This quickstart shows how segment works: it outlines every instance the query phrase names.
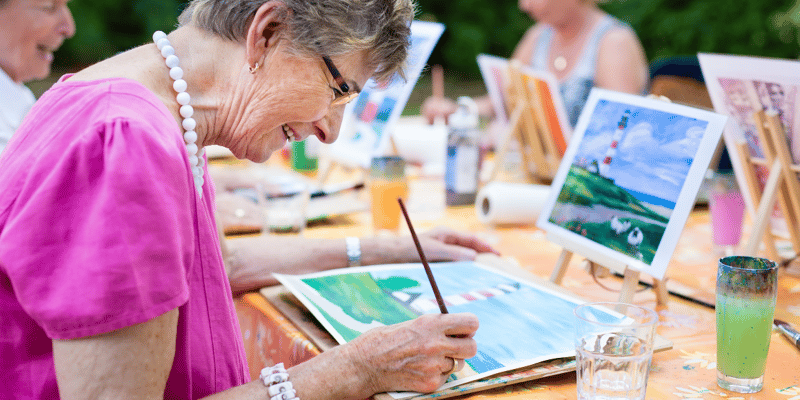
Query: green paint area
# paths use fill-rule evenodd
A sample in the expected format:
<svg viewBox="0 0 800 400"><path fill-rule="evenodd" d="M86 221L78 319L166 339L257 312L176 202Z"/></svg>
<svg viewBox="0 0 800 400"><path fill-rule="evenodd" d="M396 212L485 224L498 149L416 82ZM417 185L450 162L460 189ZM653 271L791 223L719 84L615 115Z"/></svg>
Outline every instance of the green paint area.
<svg viewBox="0 0 800 400"><path fill-rule="evenodd" d="M417 287L421 286L416 280L406 277L390 277L385 279L376 281L377 285L384 289L385 291L390 292L395 292Z"/></svg>
<svg viewBox="0 0 800 400"><path fill-rule="evenodd" d="M318 292L323 297L341 309L346 315L363 324L369 324L376 321L385 325L400 323L418 317L415 313L393 298L383 289L391 287L405 288L419 286L416 281L406 278L391 278L384 280L379 285L369 273L354 273L345 275L304 279L303 281ZM330 315L321 304L317 304L317 307L342 335L349 342L362 333L342 324L335 317ZM389 285L384 287L383 283Z"/></svg>
<svg viewBox="0 0 800 400"><path fill-rule="evenodd" d="M731 377L750 379L758 378L764 374L771 335L775 303L775 299L745 299L726 296L718 294L716 298L717 344L717 363L719 371Z"/></svg>
<svg viewBox="0 0 800 400"><path fill-rule="evenodd" d="M591 172L583 168L573 165L571 167L557 201L564 204L571 204L588 208L599 206L603 206L610 209L619 210L620 214L639 216L643 219L629 218L620 218L620 222L630 222L630 227L623 233L618 235L612 230L610 221L598 222L590 222L577 219L562 221L556 221L551 215L550 222L556 224L585 237L608 248L639 259L648 264L652 262L661 239L666 229L664 225L646 221L651 220L668 224L668 218L651 209L634 197L623 188L619 187L611 180ZM637 246L631 246L627 240L629 232L637 227L643 232L643 241Z"/></svg>
<svg viewBox="0 0 800 400"><path fill-rule="evenodd" d="M583 168L573 165L570 169L561 193L559 195L558 202L571 203L588 206L601 205L614 209L631 212L638 215L665 223L669 222L668 218L650 209L629 193L623 188L618 186L611 180L590 172Z"/></svg>

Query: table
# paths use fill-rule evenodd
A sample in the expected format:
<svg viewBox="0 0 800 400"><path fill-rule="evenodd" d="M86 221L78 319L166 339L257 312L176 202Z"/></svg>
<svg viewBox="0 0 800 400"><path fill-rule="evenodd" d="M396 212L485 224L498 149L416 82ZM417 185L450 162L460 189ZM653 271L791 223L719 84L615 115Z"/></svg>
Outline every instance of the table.
<svg viewBox="0 0 800 400"><path fill-rule="evenodd" d="M773 333L767 363L764 388L759 394L745 395L725 391L716 385L715 313L712 308L697 303L714 303L716 262L720 256L712 250L708 209L698 208L691 213L668 270L667 289L700 300L695 302L671 295L666 306L657 306L654 293L650 290L635 294L634 303L657 309L660 319L657 333L672 341L673 349L654 354L647 392L647 399L771 399L800 400L800 352L777 332ZM444 207L441 179L418 176L410 179L410 196L407 202L409 213L418 231L440 225L473 232L500 249L504 259L543 279L548 279L562 249L547 240L543 232L534 226L512 227L493 227L480 224L472 206ZM293 365L319 354L321 348L336 344L331 342L316 344L260 293L249 293L236 299L237 311L239 315L252 375L256 377L262 367L280 361ZM460 399L575 399L575 376L574 372L456 397ZM306 236L322 238L371 235L370 216L366 212L335 218L313 226L304 231ZM619 294L604 289L580 266L582 258L575 256L571 261L562 286L587 300L616 300ZM779 279L778 301L775 316L800 327L800 274L791 274L783 269ZM601 279L605 286L619 288L621 280L613 276ZM306 314L292 318L310 318ZM749 230L745 224L745 240Z"/></svg>

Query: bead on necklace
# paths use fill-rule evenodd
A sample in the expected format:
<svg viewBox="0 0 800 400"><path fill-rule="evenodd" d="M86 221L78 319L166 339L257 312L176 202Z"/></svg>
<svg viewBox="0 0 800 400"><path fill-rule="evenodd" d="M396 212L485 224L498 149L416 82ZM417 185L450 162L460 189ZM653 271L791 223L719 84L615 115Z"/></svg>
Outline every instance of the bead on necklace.
<svg viewBox="0 0 800 400"><path fill-rule="evenodd" d="M183 77L184 72L180 66L179 60L166 34L162 31L156 31L153 35L153 40L164 58L170 76L173 80L173 89L177 92L176 100L180 107L180 115L184 118L181 124L184 131L183 136L186 147L193 176L195 187L199 196L202 197L202 190L204 182L204 172L203 167L205 163L204 154L206 149L200 148L196 144L198 137L195 130L196 126L196 121L192 118L194 110L190 103L190 95L186 92L187 84Z"/></svg>

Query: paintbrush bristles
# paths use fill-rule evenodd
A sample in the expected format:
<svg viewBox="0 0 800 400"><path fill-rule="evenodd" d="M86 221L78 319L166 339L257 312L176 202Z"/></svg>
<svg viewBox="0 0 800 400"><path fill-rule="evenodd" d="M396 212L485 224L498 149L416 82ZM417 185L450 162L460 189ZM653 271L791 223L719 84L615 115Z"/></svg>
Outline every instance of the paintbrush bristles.
<svg viewBox="0 0 800 400"><path fill-rule="evenodd" d="M448 313L444 302L434 278L430 267L425 256L422 248L412 224L407 211L401 198L398 198L399 205L409 228L412 237L414 241L420 257L434 294L440 309L441 313L446 314Z"/></svg>

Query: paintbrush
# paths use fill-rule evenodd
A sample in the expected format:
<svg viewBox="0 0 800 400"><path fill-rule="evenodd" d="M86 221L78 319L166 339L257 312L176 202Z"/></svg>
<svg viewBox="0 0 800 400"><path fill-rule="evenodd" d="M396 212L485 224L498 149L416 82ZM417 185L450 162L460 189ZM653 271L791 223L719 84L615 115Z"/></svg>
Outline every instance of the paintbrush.
<svg viewBox="0 0 800 400"><path fill-rule="evenodd" d="M796 346L800 350L800 333L795 329L788 323L784 321L778 319L774 319L774 327L778 330Z"/></svg>
<svg viewBox="0 0 800 400"><path fill-rule="evenodd" d="M447 314L448 312L446 308L444 300L441 295L432 273L432 271L427 261L420 243L414 229L407 211L401 198L398 198L398 202L406 221L411 234L420 256L421 261L423 265L439 307L442 314Z"/></svg>

